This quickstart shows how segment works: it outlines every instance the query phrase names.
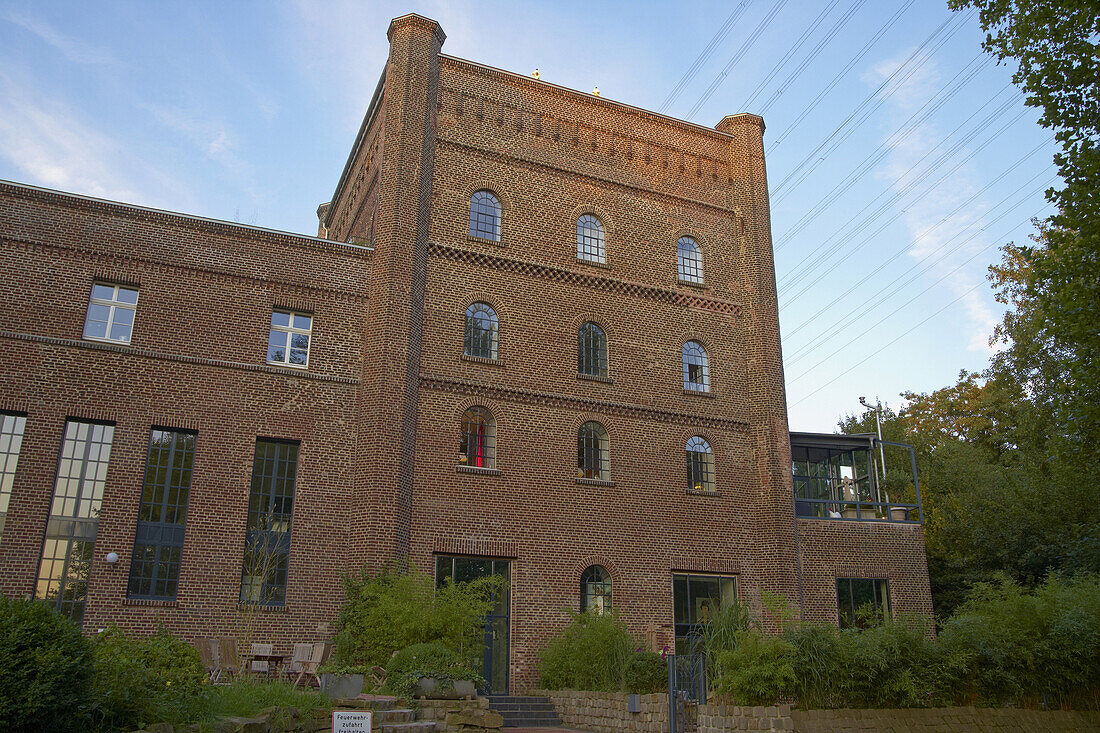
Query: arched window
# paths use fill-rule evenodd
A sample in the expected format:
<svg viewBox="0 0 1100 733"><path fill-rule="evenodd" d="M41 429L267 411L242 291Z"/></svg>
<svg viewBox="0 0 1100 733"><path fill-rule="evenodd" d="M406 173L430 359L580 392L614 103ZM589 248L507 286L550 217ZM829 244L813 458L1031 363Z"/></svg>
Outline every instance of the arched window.
<svg viewBox="0 0 1100 733"><path fill-rule="evenodd" d="M609 440L607 431L602 425L596 422L591 421L583 424L578 431L578 470L577 474L579 478L602 480L609 480L610 475L609 466Z"/></svg>
<svg viewBox="0 0 1100 733"><path fill-rule="evenodd" d="M472 195L470 206L469 233L470 237L476 237L500 242L501 237L501 206L497 197L488 190L479 190Z"/></svg>
<svg viewBox="0 0 1100 733"><path fill-rule="evenodd" d="M607 339L604 332L600 326L592 322L587 322L578 330L578 373L587 376L607 378L608 372Z"/></svg>
<svg viewBox="0 0 1100 733"><path fill-rule="evenodd" d="M689 490L703 492L711 492L715 491L713 455L710 445L705 439L699 436L694 436L687 441L686 448L687 477Z"/></svg>
<svg viewBox="0 0 1100 733"><path fill-rule="evenodd" d="M591 565L582 573L580 581L580 604L582 613L588 611L596 613L604 613L612 608L612 583L610 573L601 565Z"/></svg>
<svg viewBox="0 0 1100 733"><path fill-rule="evenodd" d="M679 239L677 245L677 255L679 279L691 283L703 283L703 264L701 248L695 240L687 235Z"/></svg>
<svg viewBox="0 0 1100 733"><path fill-rule="evenodd" d="M498 336L499 324L497 316L491 306L482 302L475 302L466 309L465 322L464 353L468 356L493 359L498 358Z"/></svg>
<svg viewBox="0 0 1100 733"><path fill-rule="evenodd" d="M703 346L699 342L692 340L685 343L682 349L683 375L683 388L690 391L709 392L709 375L707 354Z"/></svg>
<svg viewBox="0 0 1100 733"><path fill-rule="evenodd" d="M577 259L599 263L606 263L605 246L604 227L598 218L590 214L584 214L577 220Z"/></svg>
<svg viewBox="0 0 1100 733"><path fill-rule="evenodd" d="M495 420L492 414L486 407L474 406L465 411L462 418L459 452L459 465L490 469L495 468L496 449L495 444Z"/></svg>

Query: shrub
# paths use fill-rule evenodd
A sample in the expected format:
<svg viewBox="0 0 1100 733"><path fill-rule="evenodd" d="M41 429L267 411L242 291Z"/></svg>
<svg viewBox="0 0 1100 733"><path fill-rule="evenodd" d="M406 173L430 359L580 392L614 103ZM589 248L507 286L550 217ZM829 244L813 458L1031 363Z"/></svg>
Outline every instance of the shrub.
<svg viewBox="0 0 1100 733"><path fill-rule="evenodd" d="M194 713L189 719L193 722L209 721L231 716L251 716L267 708L290 709L297 710L307 720L318 710L331 709L331 701L320 692L298 688L289 682L279 681L270 682L247 678L243 678L226 685L209 685L205 695L196 699Z"/></svg>
<svg viewBox="0 0 1100 733"><path fill-rule="evenodd" d="M453 686L454 680L473 680L478 687L484 687L485 681L462 656L439 642L430 642L411 645L397 652L386 665L386 690L392 694L403 697L410 697L417 682L421 677L433 677L445 687Z"/></svg>
<svg viewBox="0 0 1100 733"><path fill-rule="evenodd" d="M839 630L836 626L808 624L786 630L783 637L795 648L792 665L796 680L793 694L803 708L829 708L841 706L846 694L843 673L846 667L846 649L842 644Z"/></svg>
<svg viewBox="0 0 1100 733"><path fill-rule="evenodd" d="M667 689L668 681L668 674L666 662L659 654L649 651L636 651L628 660L625 671L625 688L628 693L637 694L650 694Z"/></svg>
<svg viewBox="0 0 1100 733"><path fill-rule="evenodd" d="M903 618L861 630L852 629L841 632L842 652L846 668L845 672L847 704L862 708L900 708L929 706L936 697L936 671L940 668L939 651L930 638L930 625L925 619Z"/></svg>
<svg viewBox="0 0 1100 733"><path fill-rule="evenodd" d="M0 729L53 731L76 728L79 724L79 710L85 697L89 675L89 646L76 625L43 602L0 598Z"/></svg>
<svg viewBox="0 0 1100 733"><path fill-rule="evenodd" d="M706 670L708 678L715 679L722 675L720 664L722 652L734 650L742 633L759 628L759 621L745 605L735 598L731 602L715 607L706 623L700 625L698 634L693 637L692 646L692 653L705 655Z"/></svg>
<svg viewBox="0 0 1100 733"><path fill-rule="evenodd" d="M591 612L573 614L571 623L541 651L539 668L542 686L547 689L568 689L598 691L622 691L627 660L638 645L614 611L602 614Z"/></svg>
<svg viewBox="0 0 1100 733"><path fill-rule="evenodd" d="M394 652L415 644L437 641L472 661L483 647L484 616L491 611L504 583L500 577L487 577L460 584L448 582L437 589L433 577L425 573L413 572L404 573L389 568L375 575L366 572L345 578L346 603L339 612L336 652L333 664L340 667L385 666Z"/></svg>
<svg viewBox="0 0 1100 733"><path fill-rule="evenodd" d="M722 672L715 681L714 688L719 696L731 698L741 705L768 705L791 696L796 686L796 679L793 664L795 653L795 646L782 638L765 635L757 630L741 632L734 650L725 650L718 653L718 665Z"/></svg>
<svg viewBox="0 0 1100 733"><path fill-rule="evenodd" d="M100 634L92 643L93 682L90 708L93 721L106 729L132 729L159 722L184 723L202 715L205 671L197 651L193 646L177 639L162 629L148 638L130 639L117 629L111 629Z"/></svg>

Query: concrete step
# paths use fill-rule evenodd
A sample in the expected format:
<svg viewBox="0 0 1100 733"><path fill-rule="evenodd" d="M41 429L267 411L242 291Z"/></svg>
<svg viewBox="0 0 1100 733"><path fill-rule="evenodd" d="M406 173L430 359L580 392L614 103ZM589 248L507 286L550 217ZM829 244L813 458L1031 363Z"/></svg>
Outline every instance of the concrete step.
<svg viewBox="0 0 1100 733"><path fill-rule="evenodd" d="M489 708L504 717L504 727L556 727L562 724L549 698L533 696L489 696Z"/></svg>
<svg viewBox="0 0 1100 733"><path fill-rule="evenodd" d="M436 723L433 721L417 721L416 722L382 723L378 729L384 733L434 733L436 729Z"/></svg>

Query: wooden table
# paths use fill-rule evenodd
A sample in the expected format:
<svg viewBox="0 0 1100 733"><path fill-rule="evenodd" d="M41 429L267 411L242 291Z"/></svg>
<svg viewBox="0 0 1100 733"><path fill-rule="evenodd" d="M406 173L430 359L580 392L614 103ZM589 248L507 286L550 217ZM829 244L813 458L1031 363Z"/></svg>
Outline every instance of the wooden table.
<svg viewBox="0 0 1100 733"><path fill-rule="evenodd" d="M290 659L290 655L268 654L249 654L244 657L246 673L252 674L252 662L267 662L268 668L266 675L273 678L277 676L279 669L286 661ZM266 674L260 672L256 674Z"/></svg>

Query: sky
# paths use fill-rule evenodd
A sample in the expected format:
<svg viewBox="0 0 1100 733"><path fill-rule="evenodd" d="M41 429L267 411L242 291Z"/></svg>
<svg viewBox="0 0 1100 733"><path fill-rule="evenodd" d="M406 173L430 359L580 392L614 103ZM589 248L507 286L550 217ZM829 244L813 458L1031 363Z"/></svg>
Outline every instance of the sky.
<svg viewBox="0 0 1100 733"><path fill-rule="evenodd" d="M0 0L0 179L300 233L316 234L316 206L330 199L387 56L386 29L391 18L413 11L438 20L447 35L443 52L525 74L539 67L542 79L589 92L597 84L604 97L711 126L730 113L763 114L790 425L793 430L833 431L842 415L860 412L859 396L901 408L905 391L928 392L953 383L961 370L981 371L994 351L988 340L1003 313L986 276L1005 242L1028 243L1033 219L1051 213L1043 191L1060 183L1052 159L1057 144L1010 79L1014 66L999 65L979 48L984 35L972 13L953 13L937 0L729 0L725 2L400 2L378 1L7 2Z"/></svg>

